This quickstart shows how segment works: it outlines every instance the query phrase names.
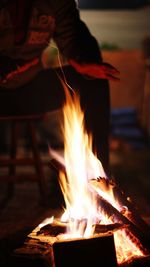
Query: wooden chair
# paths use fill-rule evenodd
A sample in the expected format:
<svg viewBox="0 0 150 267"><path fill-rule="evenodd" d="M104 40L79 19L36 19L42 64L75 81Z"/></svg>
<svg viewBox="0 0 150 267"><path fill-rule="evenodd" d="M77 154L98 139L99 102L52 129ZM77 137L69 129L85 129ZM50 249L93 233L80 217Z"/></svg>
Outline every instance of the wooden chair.
<svg viewBox="0 0 150 267"><path fill-rule="evenodd" d="M42 203L45 204L47 203L47 190L46 179L44 171L44 166L46 162L42 160L38 142L38 141L35 123L39 121L44 120L46 115L44 113L39 115L35 115L13 116L0 116L0 121L10 121L11 125L11 143L10 148L9 157L5 158L0 155L0 167L7 167L8 169L7 174L0 175L0 180L8 182L8 198L12 197L13 192L14 182L26 180L33 181L37 182L39 187ZM17 155L18 144L20 137L20 129L22 123L26 123L28 132L31 142L32 157L28 157L18 158ZM24 174L18 174L16 170L16 166L34 166L35 172Z"/></svg>

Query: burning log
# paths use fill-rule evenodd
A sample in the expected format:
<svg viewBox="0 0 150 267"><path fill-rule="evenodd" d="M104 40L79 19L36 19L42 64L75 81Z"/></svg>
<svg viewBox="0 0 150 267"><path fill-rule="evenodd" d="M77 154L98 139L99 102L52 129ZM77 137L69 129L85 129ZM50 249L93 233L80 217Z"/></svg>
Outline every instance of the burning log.
<svg viewBox="0 0 150 267"><path fill-rule="evenodd" d="M138 211L129 199L129 198L126 197L125 193L120 190L119 186L115 184L115 187L113 189L114 197L116 198L120 205L121 205L128 208L124 210L123 215L126 217L142 231L143 233L144 234L150 238L150 227L146 223L141 217Z"/></svg>
<svg viewBox="0 0 150 267"><path fill-rule="evenodd" d="M114 223L112 224L106 224L108 225L101 224L97 224L93 225L94 229L94 234L107 233L112 233L118 230L128 227L129 226L118 223Z"/></svg>
<svg viewBox="0 0 150 267"><path fill-rule="evenodd" d="M115 182L115 181L100 177L96 179L93 179L95 189L97 186L97 190L99 187L101 190L105 190L107 191L111 188L112 188L113 194L115 199L118 203L120 207L122 207L121 213L130 221L134 224L135 224L137 228L139 228L140 232L141 230L145 236L149 236L150 239L150 228L143 219L142 219L134 205L132 203L126 196L125 194L119 187ZM124 206L124 210L123 208Z"/></svg>
<svg viewBox="0 0 150 267"><path fill-rule="evenodd" d="M68 228L69 228L69 222L62 222L55 220L53 222L49 224L49 223L41 227L36 233L37 237L39 235L52 236L56 237L61 234L65 234L66 233ZM116 230L122 229L128 226L118 223L114 223L112 224L95 224L92 226L94 230L93 233L93 235L102 234L113 234L113 232L118 231ZM78 226L79 228L79 224L85 225L85 227L83 229L83 234L84 236L84 231L86 227L86 220L82 219L83 220L79 220L77 228Z"/></svg>
<svg viewBox="0 0 150 267"><path fill-rule="evenodd" d="M136 226L123 215L107 201L105 199L98 195L97 197L99 204L101 212L105 213L110 218L113 223L117 223L116 222L124 225L128 225L124 230L127 236L132 242L136 244L136 245L139 249L144 255L148 255L150 252L149 244L147 244L147 240L145 240L145 236L143 236L143 235Z"/></svg>

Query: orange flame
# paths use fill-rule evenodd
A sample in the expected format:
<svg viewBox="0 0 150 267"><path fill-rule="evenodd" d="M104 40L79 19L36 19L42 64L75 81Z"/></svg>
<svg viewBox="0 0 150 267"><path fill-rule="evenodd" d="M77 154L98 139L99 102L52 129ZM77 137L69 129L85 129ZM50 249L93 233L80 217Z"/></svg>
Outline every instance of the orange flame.
<svg viewBox="0 0 150 267"><path fill-rule="evenodd" d="M97 177L99 175L105 175L104 171L100 163L91 151L92 143L92 139L87 134L84 130L84 115L81 110L80 105L79 96L73 94L73 99L66 89L66 94L67 100L63 110L64 116L64 126L63 128L65 149L64 150L64 156L66 171L66 175L61 173L60 174L60 183L64 196L66 204L66 213L68 217L67 220L69 220L71 225L69 230L72 236L80 237L83 236L89 236L93 234L93 229L92 225L98 220L99 221L96 203L95 195L92 191L89 185L89 179L93 177Z"/></svg>

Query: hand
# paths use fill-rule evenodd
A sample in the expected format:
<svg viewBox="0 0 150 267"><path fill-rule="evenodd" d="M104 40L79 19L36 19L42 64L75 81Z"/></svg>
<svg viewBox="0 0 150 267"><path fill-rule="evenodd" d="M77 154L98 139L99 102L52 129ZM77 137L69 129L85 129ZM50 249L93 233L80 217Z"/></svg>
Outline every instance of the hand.
<svg viewBox="0 0 150 267"><path fill-rule="evenodd" d="M76 70L78 72L84 75L88 75L90 77L100 79L106 79L116 81L121 80L115 76L120 74L120 73L116 68L111 65L107 63L103 62L99 64L93 63L87 63L80 64L77 62L73 60L69 60L69 62Z"/></svg>

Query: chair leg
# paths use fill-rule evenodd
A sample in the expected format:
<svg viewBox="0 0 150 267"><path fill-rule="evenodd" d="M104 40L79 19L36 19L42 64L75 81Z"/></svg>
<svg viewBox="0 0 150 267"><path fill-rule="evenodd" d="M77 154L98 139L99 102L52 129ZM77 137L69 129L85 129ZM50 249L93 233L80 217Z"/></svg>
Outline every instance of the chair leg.
<svg viewBox="0 0 150 267"><path fill-rule="evenodd" d="M47 196L48 192L47 189L45 176L44 172L43 165L40 155L38 147L38 142L35 129L34 123L30 121L28 125L31 137L31 143L33 154L35 161L35 165L36 171L38 178L39 190L42 198L42 204L47 205L48 198Z"/></svg>
<svg viewBox="0 0 150 267"><path fill-rule="evenodd" d="M12 121L11 130L11 143L10 154L10 158L14 160L15 158L16 160L17 146L17 142L19 130L19 123L16 121ZM14 182L10 180L8 183L7 188L7 197L8 199L12 197L14 192ZM9 167L9 175L10 177L15 175L16 171L16 166L13 164L12 163Z"/></svg>

